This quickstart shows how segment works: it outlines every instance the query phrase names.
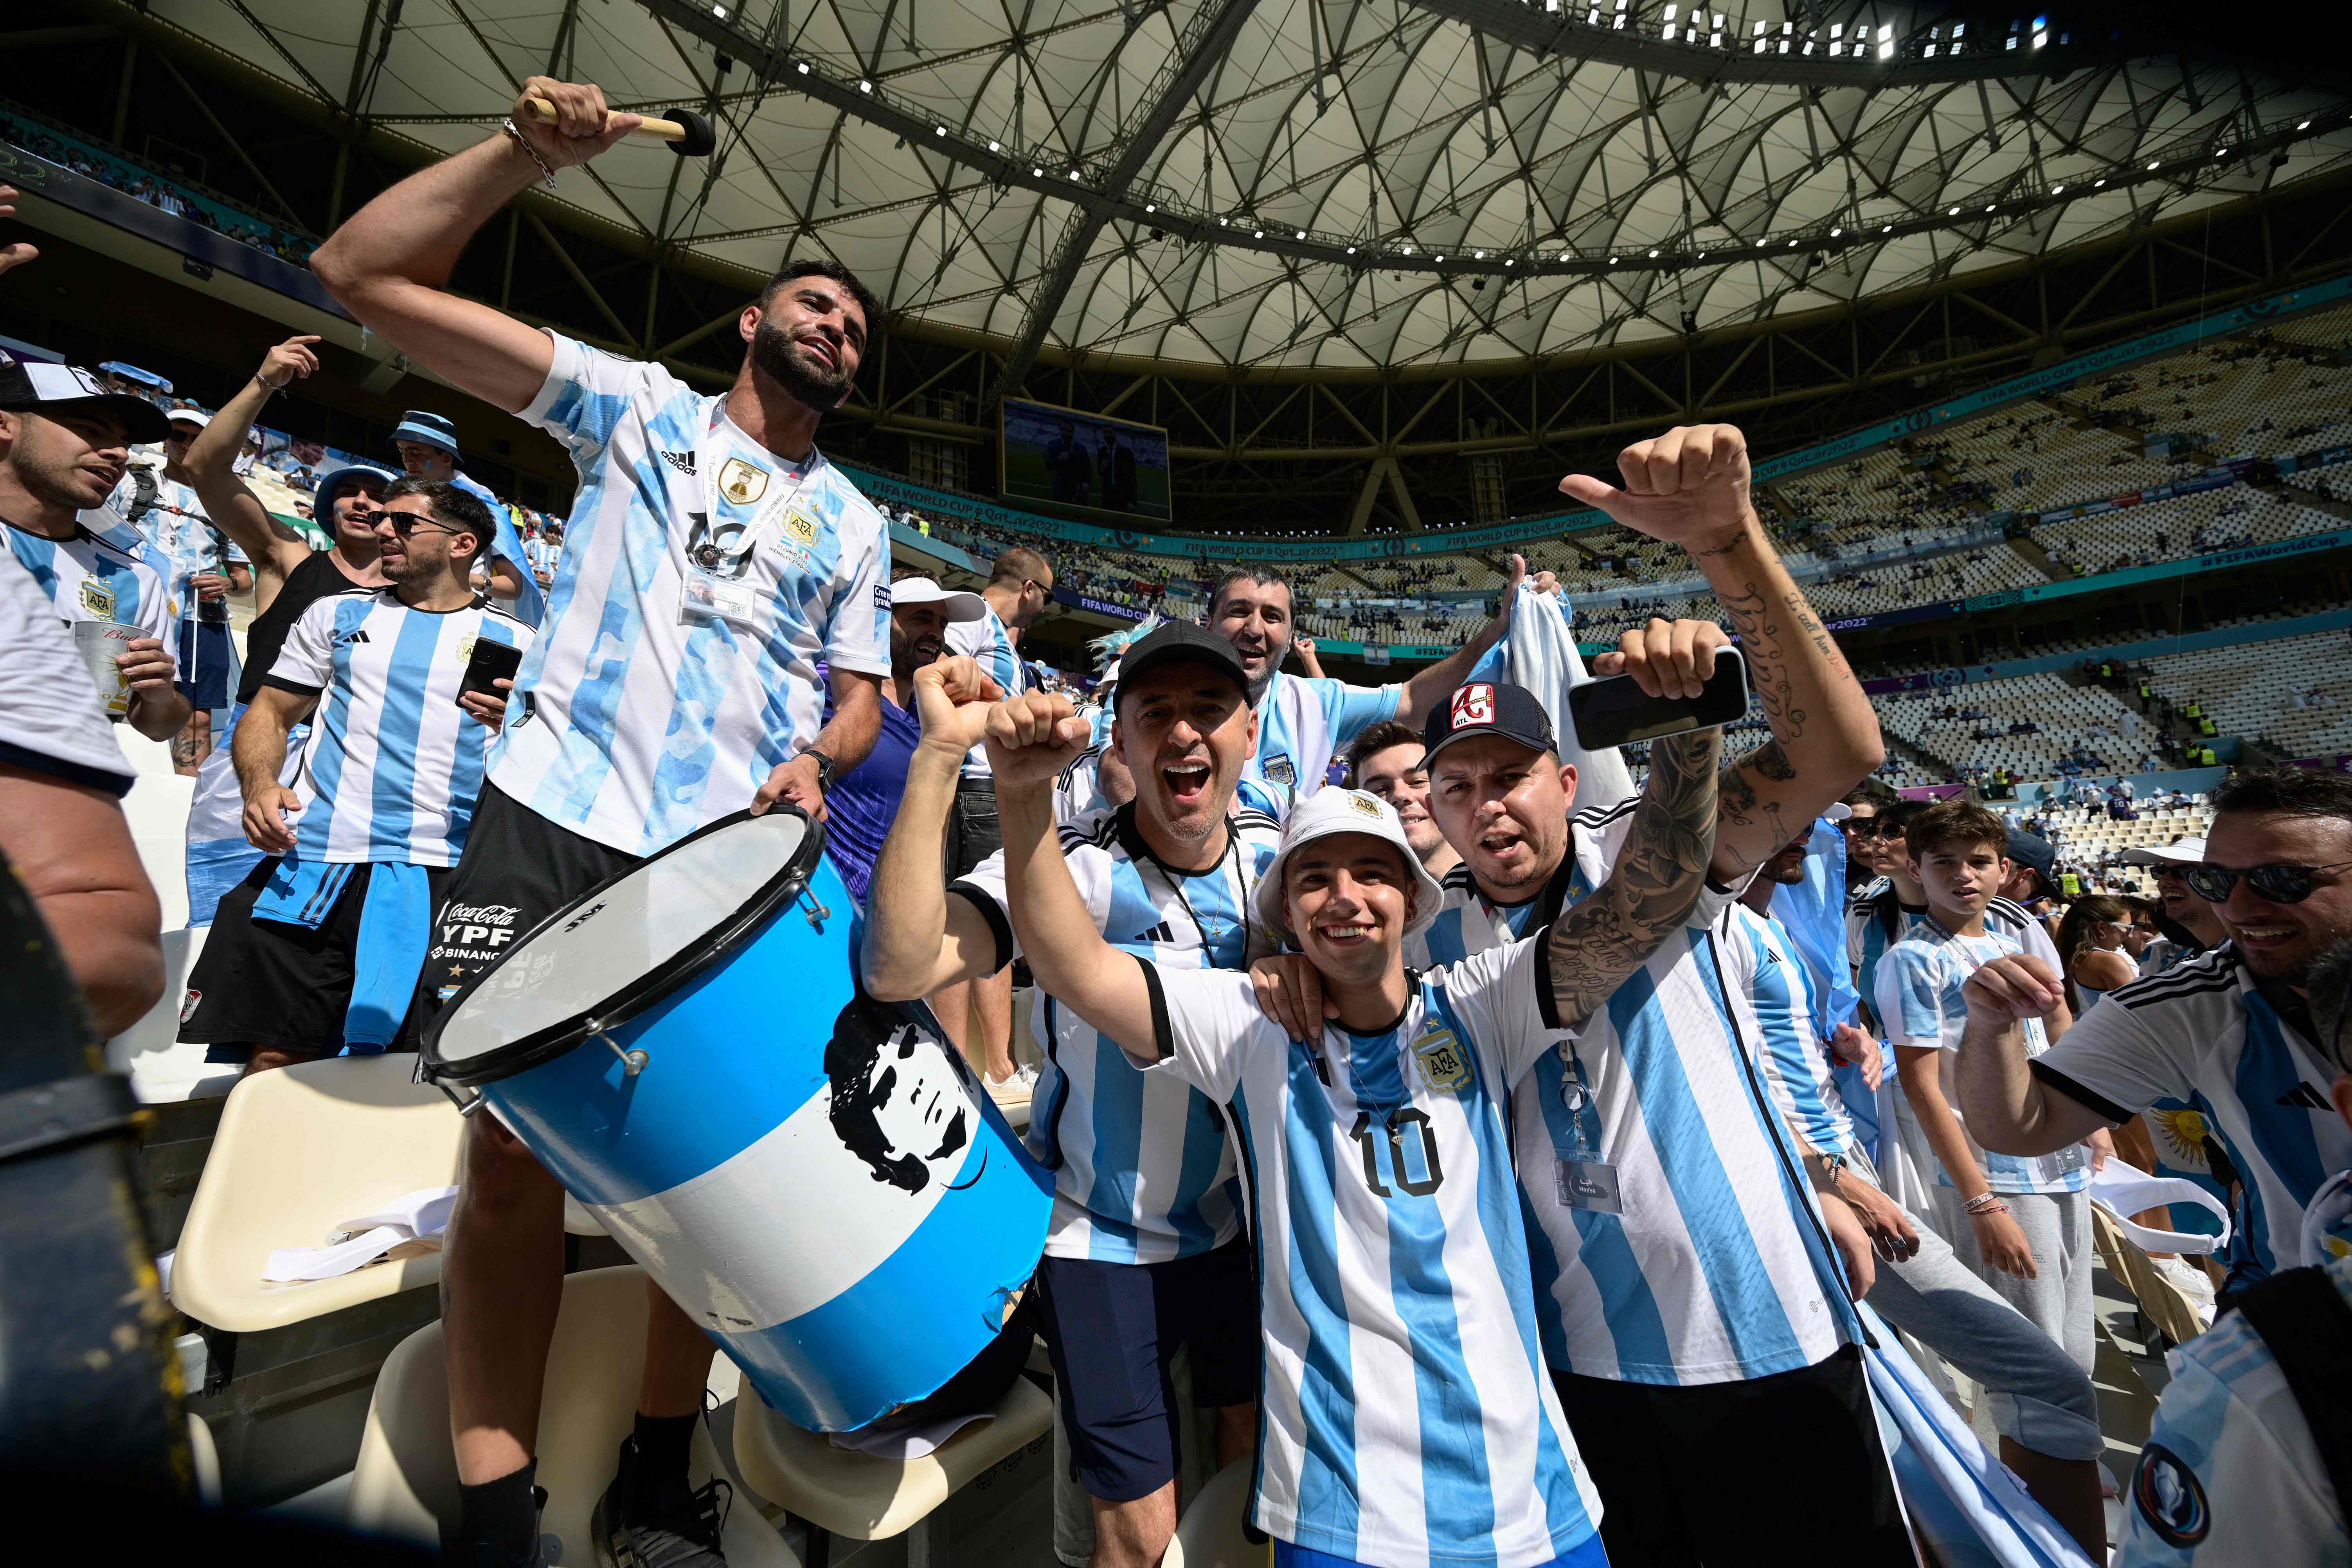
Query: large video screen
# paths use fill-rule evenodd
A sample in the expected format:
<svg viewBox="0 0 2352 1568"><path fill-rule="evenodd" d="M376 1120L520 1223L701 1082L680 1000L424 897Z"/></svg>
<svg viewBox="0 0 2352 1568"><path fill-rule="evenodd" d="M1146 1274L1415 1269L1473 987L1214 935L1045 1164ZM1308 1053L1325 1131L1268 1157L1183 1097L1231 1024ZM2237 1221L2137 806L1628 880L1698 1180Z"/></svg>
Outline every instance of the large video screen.
<svg viewBox="0 0 2352 1568"><path fill-rule="evenodd" d="M1167 433L1164 428L1007 398L1002 405L1001 490L1005 500L1041 502L1115 517L1165 522L1171 516Z"/></svg>

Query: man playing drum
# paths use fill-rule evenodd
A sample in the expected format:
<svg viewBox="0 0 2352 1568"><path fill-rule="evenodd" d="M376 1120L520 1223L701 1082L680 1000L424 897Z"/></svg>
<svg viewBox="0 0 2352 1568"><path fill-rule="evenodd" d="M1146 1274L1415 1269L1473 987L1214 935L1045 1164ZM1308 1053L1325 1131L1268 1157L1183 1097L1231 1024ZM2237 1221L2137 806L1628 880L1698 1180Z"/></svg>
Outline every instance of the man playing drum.
<svg viewBox="0 0 2352 1568"><path fill-rule="evenodd" d="M445 1000L512 941L584 891L719 817L787 802L822 819L825 784L866 758L878 731L878 681L888 673L888 540L883 519L814 446L820 416L845 397L882 310L854 276L832 262L789 264L740 314L744 360L730 392L704 397L658 366L626 361L524 324L445 288L465 244L499 208L541 177L593 159L625 136L641 117L607 110L601 89L533 77L522 93L555 105L551 124L518 110L502 132L392 187L349 220L311 258L317 276L354 316L423 367L551 432L571 450L582 479L541 635L521 666L472 833L436 924L488 929L479 945L428 959L424 1002ZM562 1288L562 1193L551 1175L493 1117L472 1118L444 1276L452 1421L463 1503L457 1553L481 1564L530 1561L537 1537L532 1482L543 1370ZM596 1516L614 1556L675 1568L719 1562L719 1506L710 1488L689 1492L686 1467L713 1346L689 1319L654 1291L636 1428ZM818 660L827 664L835 716L826 721Z"/></svg>
<svg viewBox="0 0 2352 1568"><path fill-rule="evenodd" d="M1094 1501L1097 1568L1157 1563L1176 1527L1177 1413L1167 1366L1180 1344L1191 1344L1194 1401L1219 1408L1219 1463L1248 1451L1257 1383L1257 1333L1234 1166L1215 1106L1174 1079L1146 1080L1112 1038L1041 997L1032 1015L1048 1061L1034 1091L1027 1144L1055 1176L1055 1198L1038 1281L1076 1477ZM1226 640L1190 623L1170 622L1127 648L1111 742L1134 773L1135 800L1063 827L1059 846L1085 888L1099 939L1171 967L1239 970L1275 949L1273 934L1253 910L1252 893L1277 848L1279 827L1265 811L1234 808L1239 777L1254 753L1257 724L1242 661ZM1001 850L943 891L941 849L961 763L987 719L976 693L1003 694L967 657L920 668L913 679L923 733L868 900L864 966L869 989L886 999L908 1000L1006 968L1019 953L1008 911Z"/></svg>

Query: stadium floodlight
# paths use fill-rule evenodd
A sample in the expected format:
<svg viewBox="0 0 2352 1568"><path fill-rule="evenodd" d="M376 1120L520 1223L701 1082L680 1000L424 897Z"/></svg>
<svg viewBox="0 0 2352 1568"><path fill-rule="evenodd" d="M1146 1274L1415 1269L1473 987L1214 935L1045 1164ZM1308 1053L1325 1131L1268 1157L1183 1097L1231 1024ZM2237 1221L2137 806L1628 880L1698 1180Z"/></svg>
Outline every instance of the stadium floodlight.
<svg viewBox="0 0 2352 1568"><path fill-rule="evenodd" d="M1766 21L1759 20L1754 24L1753 34L1758 37L1761 37L1766 34L1769 25Z"/></svg>
<svg viewBox="0 0 2352 1568"><path fill-rule="evenodd" d="M1842 236L1843 230L1842 226L1833 226L1831 232L1831 237L1834 238Z"/></svg>
<svg viewBox="0 0 2352 1568"><path fill-rule="evenodd" d="M713 15L717 19L725 20L728 15L727 8L723 5L714 4L711 8Z"/></svg>
<svg viewBox="0 0 2352 1568"><path fill-rule="evenodd" d="M1506 258L1503 264L1507 268L1512 267L1515 263L1514 259Z"/></svg>
<svg viewBox="0 0 2352 1568"><path fill-rule="evenodd" d="M1652 248L1647 252L1649 258L1655 258L1659 257L1660 253L1659 249Z"/></svg>
<svg viewBox="0 0 2352 1568"><path fill-rule="evenodd" d="M2299 122L2296 128L2298 131L2306 130L2310 127L2312 121L2307 119Z"/></svg>
<svg viewBox="0 0 2352 1568"><path fill-rule="evenodd" d="M1033 166L1032 173L1032 178L1043 178L1043 174L1042 167L1038 166Z"/></svg>
<svg viewBox="0 0 2352 1568"><path fill-rule="evenodd" d="M1302 241L1307 238L1307 231L1300 230L1296 232L1296 238Z"/></svg>
<svg viewBox="0 0 2352 1568"><path fill-rule="evenodd" d="M1706 258L1707 253L1704 251L1696 252L1696 259L1702 260Z"/></svg>
<svg viewBox="0 0 2352 1568"><path fill-rule="evenodd" d="M1474 259L1483 260L1486 253L1482 250L1477 250L1474 252Z"/></svg>
<svg viewBox="0 0 2352 1568"><path fill-rule="evenodd" d="M1147 203L1145 210L1148 214L1156 213L1156 203Z"/></svg>
<svg viewBox="0 0 2352 1568"><path fill-rule="evenodd" d="M2160 166L2160 160L2157 161L2152 161L2147 165L2147 169L2150 172L2157 171Z"/></svg>
<svg viewBox="0 0 2352 1568"><path fill-rule="evenodd" d="M1987 214L1990 214L1996 210L1996 204L1988 204L1984 210Z"/></svg>
<svg viewBox="0 0 2352 1568"><path fill-rule="evenodd" d="M947 129L944 125L935 126L935 136L943 137L947 134Z"/></svg>
<svg viewBox="0 0 2352 1568"><path fill-rule="evenodd" d="M1948 209L1948 216L1958 216L1962 209L1958 205L1954 205Z"/></svg>
<svg viewBox="0 0 2352 1568"><path fill-rule="evenodd" d="M1618 257L1612 256L1608 258L1608 265L1613 266L1617 264L1620 258Z"/></svg>
<svg viewBox="0 0 2352 1568"><path fill-rule="evenodd" d="M1401 251L1402 255L1408 257L1412 256L1413 252L1412 246L1408 244L1402 247Z"/></svg>
<svg viewBox="0 0 2352 1568"><path fill-rule="evenodd" d="M1263 239L1265 237L1265 231L1261 229L1254 230L1253 237L1255 239Z"/></svg>
<svg viewBox="0 0 2352 1568"><path fill-rule="evenodd" d="M2099 188L2104 186L2106 182L2105 178L2102 177L2094 182L2094 188Z"/></svg>
<svg viewBox="0 0 2352 1568"><path fill-rule="evenodd" d="M1882 41L1878 46L1878 58L1882 59L1891 58L1893 55L1895 47L1891 41Z"/></svg>
<svg viewBox="0 0 2352 1568"><path fill-rule="evenodd" d="M1891 234L1894 226L1891 223L1883 227L1882 234Z"/></svg>
<svg viewBox="0 0 2352 1568"><path fill-rule="evenodd" d="M1843 56L1843 45L1840 42L1832 42L1829 47L1829 52L1833 58ZM1810 44L1807 50L1810 52Z"/></svg>
<svg viewBox="0 0 2352 1568"><path fill-rule="evenodd" d="M1769 244L1769 239L1759 237L1756 244L1756 248L1765 248Z"/></svg>
<svg viewBox="0 0 2352 1568"><path fill-rule="evenodd" d="M810 68L806 61L797 63L796 69L799 74L805 75L809 74Z"/></svg>
<svg viewBox="0 0 2352 1568"><path fill-rule="evenodd" d="M1350 246L1346 248L1346 254L1352 256L1356 253L1357 247Z"/></svg>
<svg viewBox="0 0 2352 1568"><path fill-rule="evenodd" d="M1832 24L1831 30L1831 36L1832 39L1842 39L1843 35L1843 24Z"/></svg>
<svg viewBox="0 0 2352 1568"><path fill-rule="evenodd" d="M992 153L1001 152L1001 145L999 142L992 140L988 143L988 150Z"/></svg>
<svg viewBox="0 0 2352 1568"><path fill-rule="evenodd" d="M2053 185L2052 192L2053 195L2063 194L2065 188L2063 184Z"/></svg>
<svg viewBox="0 0 2352 1568"><path fill-rule="evenodd" d="M870 80L861 79L858 83L858 89L863 93L870 95L874 87Z"/></svg>
<svg viewBox="0 0 2352 1568"><path fill-rule="evenodd" d="M1439 264L1443 264L1446 259L1445 256L1441 255L1434 257L1434 261Z"/></svg>

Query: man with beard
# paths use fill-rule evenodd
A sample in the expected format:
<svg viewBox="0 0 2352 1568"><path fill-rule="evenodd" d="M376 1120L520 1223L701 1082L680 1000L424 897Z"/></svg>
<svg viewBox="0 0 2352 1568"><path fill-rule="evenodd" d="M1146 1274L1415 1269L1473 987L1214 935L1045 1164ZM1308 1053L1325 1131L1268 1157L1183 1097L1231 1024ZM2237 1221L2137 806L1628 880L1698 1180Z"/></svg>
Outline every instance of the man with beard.
<svg viewBox="0 0 2352 1568"><path fill-rule="evenodd" d="M1206 626L1233 644L1248 673L1252 700L1260 719L1257 749L1245 775L1294 802L1322 788L1328 765L1366 727L1385 720L1415 725L1463 681L1480 658L1508 630L1511 608L1527 569L1523 559L1514 555L1499 614L1469 645L1398 684L1374 688L1354 687L1328 678L1291 676L1282 668L1295 644L1294 598L1288 580L1272 567L1239 566L1227 572L1210 594ZM1541 573L1536 580L1539 592L1558 586L1552 573Z"/></svg>
<svg viewBox="0 0 2352 1568"><path fill-rule="evenodd" d="M1015 545L998 553L982 594L985 614L953 626L947 635L948 652L971 657L1005 696L1018 695L1031 687L1030 672L1017 651L1021 633L1037 622L1050 604L1055 573L1040 552ZM1006 1083L1017 1075L1009 1051L1012 1023L1012 975L1009 968L992 976L947 986L930 999L936 1017L970 1064L992 1085ZM961 773L948 845L946 872L950 881L970 872L1002 847L993 784L984 747L972 748Z"/></svg>
<svg viewBox="0 0 2352 1568"><path fill-rule="evenodd" d="M1146 1568L1160 1560L1176 1526L1177 1405L1168 1366L1180 1345L1191 1344L1194 1402L1216 1407L1219 1465L1249 1450L1257 1379L1257 1325L1234 1167L1216 1106L1179 1082L1141 1073L1118 1046L1071 1010L1043 998L1030 1015L1047 1064L1035 1089L1026 1142L1055 1176L1055 1200L1038 1282L1076 1478L1095 1502L1096 1568ZM1252 900L1279 846L1279 825L1264 812L1234 808L1237 784L1257 736L1242 663L1229 643L1186 622L1170 622L1128 647L1122 656L1110 745L1124 757L1137 789L1133 801L1061 827L1060 847L1103 937L1124 951L1171 967L1241 971L1276 944ZM1023 954L1014 940L1002 851L945 890L939 873L955 774L969 746L982 742L997 689L970 659L951 658L916 675L924 734L876 876L864 944L864 981L877 998L908 1001L1005 968Z"/></svg>
<svg viewBox="0 0 2352 1568"><path fill-rule="evenodd" d="M1374 795L1395 808L1412 851L1431 876L1442 878L1461 860L1446 839L1429 811L1429 777L1423 760L1427 750L1422 735L1410 726L1385 720L1366 729L1349 748L1347 785Z"/></svg>
<svg viewBox="0 0 2352 1568"><path fill-rule="evenodd" d="M176 662L163 639L172 627L164 584L155 566L133 553L138 542L127 538L120 545L91 531L94 524L118 523L111 513L97 512L125 474L131 444L161 438L170 428L160 411L140 398L105 391L89 372L74 367L20 362L0 349L0 540L34 579L59 620L111 623L138 629L115 658L131 697L123 721L150 740L169 741L186 723L191 705L175 685Z"/></svg>
<svg viewBox="0 0 2352 1568"><path fill-rule="evenodd" d="M905 793L908 770L921 732L913 689L915 672L937 662L945 653L950 626L978 621L988 608L980 595L945 589L930 578L909 575L891 586L891 676L884 684L880 727L875 747L863 763L841 776L828 795L826 850L854 899L864 908L877 861Z"/></svg>
<svg viewBox="0 0 2352 1568"><path fill-rule="evenodd" d="M2352 933L2352 777L2292 768L2241 774L2219 787L2202 862L2185 868L2189 890L2210 903L2230 942L2155 977L2121 986L2029 1065L2020 1022L2050 1008L2063 984L2055 968L2024 954L1985 964L1967 983L1968 1022L1954 1069L1961 1112L1971 1133L1988 1151L2033 1156L2062 1149L2166 1099L2195 1104L2238 1178L2223 1297L2298 1263L2305 1207L2327 1175L2352 1164L2352 1131L2333 1113L2326 1091L2337 1074L2316 1037L2305 989L2316 958Z"/></svg>
<svg viewBox="0 0 2352 1568"><path fill-rule="evenodd" d="M502 722L504 703L480 694L457 695L472 644L484 637L527 649L531 629L473 592L470 574L495 526L486 506L451 485L404 479L373 515L384 586L356 587L312 600L285 634L230 747L243 796L246 835L268 858L219 901L212 936L190 977L180 1038L211 1047L208 1060L242 1063L247 1073L392 1044L409 1011L428 943L432 889L446 882L470 830L488 741ZM283 784L291 731L316 713L293 786Z"/></svg>
<svg viewBox="0 0 2352 1568"><path fill-rule="evenodd" d="M259 691L296 620L317 599L357 588L383 587L373 518L395 476L373 468L352 467L324 476L314 496L314 515L333 540L329 551L314 551L305 538L276 519L234 470L243 440L269 398L294 380L316 371L315 336L292 337L270 349L257 372L194 441L184 458L189 482L205 512L253 564L256 615L246 634L246 661L235 693L226 731L199 770L188 823L186 858L191 926L209 925L220 898L242 880L262 856L242 829L243 800L232 758L236 723ZM299 726L289 735L289 751L298 759L308 729Z"/></svg>
<svg viewBox="0 0 2352 1568"><path fill-rule="evenodd" d="M311 257L314 272L352 315L425 369L556 436L581 475L549 617L514 681L509 729L491 759L475 827L445 899L497 914L515 934L717 818L788 802L822 821L826 786L872 750L887 673L889 549L882 517L814 446L820 417L846 396L882 307L853 275L833 261L789 262L738 317L745 353L731 388L706 397L665 371L533 329L445 287L466 244L504 205L555 170L586 163L622 140L642 117L608 110L597 87L530 78L502 132L401 182L360 210ZM495 1117L470 1118L442 1287L461 1515L450 1549L482 1564L528 1561L538 1537L532 1476L543 1371L562 1286L562 1188ZM719 1503L713 1489L689 1489L687 1466L713 1347L688 1316L652 1287L637 1425L596 1515L604 1550L677 1568L719 1561ZM488 966L490 951L428 963L429 1005ZM528 99L554 106L552 123L530 117Z"/></svg>

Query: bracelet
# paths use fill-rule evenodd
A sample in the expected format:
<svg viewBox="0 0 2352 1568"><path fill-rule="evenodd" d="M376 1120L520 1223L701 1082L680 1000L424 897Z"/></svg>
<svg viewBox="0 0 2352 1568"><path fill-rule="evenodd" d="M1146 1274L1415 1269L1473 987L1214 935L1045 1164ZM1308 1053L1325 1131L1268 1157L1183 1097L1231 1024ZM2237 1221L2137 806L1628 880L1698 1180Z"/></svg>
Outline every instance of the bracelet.
<svg viewBox="0 0 2352 1568"><path fill-rule="evenodd" d="M555 174L523 136L512 118L509 117L502 121L501 132L524 151L543 175L545 184L551 189L556 185Z"/></svg>
<svg viewBox="0 0 2352 1568"><path fill-rule="evenodd" d="M2008 1205L1995 1193L1988 1192L1967 1202L1964 1206L1966 1212L1972 1217L1990 1214L2010 1212Z"/></svg>

